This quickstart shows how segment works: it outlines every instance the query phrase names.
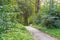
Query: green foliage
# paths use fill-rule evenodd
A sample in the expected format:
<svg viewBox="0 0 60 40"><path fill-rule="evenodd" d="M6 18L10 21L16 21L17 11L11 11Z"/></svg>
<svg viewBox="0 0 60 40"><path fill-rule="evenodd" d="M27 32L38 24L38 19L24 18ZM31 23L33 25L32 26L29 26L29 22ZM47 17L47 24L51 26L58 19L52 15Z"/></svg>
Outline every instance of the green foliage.
<svg viewBox="0 0 60 40"><path fill-rule="evenodd" d="M25 15L30 16L28 15L32 14L33 10L33 8L30 3L30 1L26 0L27 1L23 0L19 1L21 0L17 0L18 4L18 5L20 12L22 12L23 15L27 14ZM22 9L22 7L23 7L23 8Z"/></svg>
<svg viewBox="0 0 60 40"><path fill-rule="evenodd" d="M13 3L15 2L13 2L10 0L11 1L7 0L3 0L5 1L1 0L0 3L1 1L0 8L0 27L1 31L0 29L0 34L6 30L7 30L12 27L15 26L16 20L16 15L18 14L13 13L13 10L14 12L17 7L14 6L17 6Z"/></svg>
<svg viewBox="0 0 60 40"><path fill-rule="evenodd" d="M50 2L53 0L47 2L46 1L44 5L40 5L40 13L38 15L37 13L34 19L36 25L37 23L39 25L40 24L47 27L48 28L60 28L60 24L59 26L60 22L60 9L59 11L60 7L60 6L57 5L60 5L56 3L58 2L53 1L55 2ZM48 4L47 5L47 3L48 3Z"/></svg>
<svg viewBox="0 0 60 40"><path fill-rule="evenodd" d="M0 30L1 28L0 33L14 26L15 26L16 18L15 19L16 15L15 17L16 14L11 13L7 13L3 12L4 13L0 13L1 17L0 15Z"/></svg>
<svg viewBox="0 0 60 40"><path fill-rule="evenodd" d="M21 12L20 13L17 11L18 7L16 1L17 0L3 0L5 1L0 0L0 4L1 2L0 7L0 40L34 40L31 36L29 32L27 31L23 25L18 23L19 19L18 21L17 14L18 16ZM27 37L28 34L29 37ZM27 10L27 9L26 8L26 10ZM29 11L29 10L28 9L28 11Z"/></svg>
<svg viewBox="0 0 60 40"><path fill-rule="evenodd" d="M44 25L48 27L49 28L59 28L60 26L59 25L55 25L57 24L55 23L60 24L58 23L57 22L59 18L57 17L52 16L49 16L45 18L45 16L43 21L42 19L43 25Z"/></svg>
<svg viewBox="0 0 60 40"><path fill-rule="evenodd" d="M16 27L13 28L9 28L11 29L5 31L5 32L1 34L1 39L0 40L2 39L3 40L34 40L31 36L30 34L25 28L22 24L16 23ZM27 37L28 34L29 37Z"/></svg>
<svg viewBox="0 0 60 40"><path fill-rule="evenodd" d="M17 0L18 6L19 10L18 8L19 12L22 12L20 13L22 14L17 16L21 18L18 19L21 19L21 23L25 24L23 25L28 25L28 19L32 14L34 11L34 7L32 5L30 0ZM22 20L23 20L23 21L22 22Z"/></svg>
<svg viewBox="0 0 60 40"><path fill-rule="evenodd" d="M60 30L59 32L60 29L56 29L55 27L55 29L51 29L44 27L41 25L33 25L33 27L34 27L50 35L59 39L60 39Z"/></svg>

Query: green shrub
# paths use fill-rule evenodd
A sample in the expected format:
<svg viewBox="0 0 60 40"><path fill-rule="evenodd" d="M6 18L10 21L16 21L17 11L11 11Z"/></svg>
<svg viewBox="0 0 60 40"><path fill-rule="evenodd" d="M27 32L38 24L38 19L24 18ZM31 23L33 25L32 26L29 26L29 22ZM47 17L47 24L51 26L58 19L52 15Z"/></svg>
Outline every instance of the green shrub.
<svg viewBox="0 0 60 40"><path fill-rule="evenodd" d="M14 27L9 29L9 30L5 30L5 32L3 33L0 36L2 36L0 37L0 40L34 40L28 31L25 29L25 27L21 24L20 23L16 23L16 25L13 27ZM29 37L27 37L27 34ZM16 26L16 27L15 26Z"/></svg>
<svg viewBox="0 0 60 40"><path fill-rule="evenodd" d="M47 26L49 28L60 28L59 23L60 25L59 21L60 23L59 17L53 16L44 16L44 18L42 20L42 25Z"/></svg>
<svg viewBox="0 0 60 40"><path fill-rule="evenodd" d="M6 30L7 30L12 27L15 26L16 20L16 14L12 13L1 12L0 15L1 15L0 18L0 30L1 28L0 33Z"/></svg>

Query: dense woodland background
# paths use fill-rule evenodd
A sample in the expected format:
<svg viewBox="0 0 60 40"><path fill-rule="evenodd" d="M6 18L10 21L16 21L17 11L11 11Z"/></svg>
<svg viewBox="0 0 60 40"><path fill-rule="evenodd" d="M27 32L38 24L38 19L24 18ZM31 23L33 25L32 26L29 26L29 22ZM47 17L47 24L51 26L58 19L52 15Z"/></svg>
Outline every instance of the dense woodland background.
<svg viewBox="0 0 60 40"><path fill-rule="evenodd" d="M28 25L32 24L33 26L36 26L35 28L37 28L40 29L40 26L42 28L42 30L46 30L47 31L48 29L47 28L52 29L52 30L56 30L54 32L58 30L58 33L56 32L55 34L52 35L56 36L56 33L57 33L58 36L57 37L60 38L59 34L60 35L59 29L60 30L60 0L0 0L0 40L33 40L33 38L30 36L29 33L24 36L24 34L21 35L21 33L19 34L19 33L16 34L20 35L19 37L22 36L22 38L19 39L19 38L16 37L17 35L15 36L16 37L16 39L12 35L15 33L16 30L18 29L18 30L22 30L22 33L26 33L27 31L24 26L28 26ZM9 33L11 33L11 36L8 37L6 35L9 35ZM29 38L26 38L27 36L26 35L29 35L30 37ZM9 37L11 37L12 36L13 38L9 39ZM17 31L17 32L20 32L20 31ZM15 29L16 27L17 29ZM21 29L19 29L20 27ZM48 30L51 31L51 30ZM23 26L23 25L25 25ZM39 26L37 27L37 26ZM14 29L12 30L12 29ZM25 31L26 30L26 32ZM42 26L42 27L41 26ZM43 28L44 28L44 29ZM45 29L46 28L46 29ZM46 30L47 29L47 30ZM14 32L13 31L14 31ZM48 32L49 33L49 32ZM13 34L12 33L13 33ZM51 33L52 34L52 33ZM26 37L25 37L26 36ZM24 38L23 38L24 37Z"/></svg>

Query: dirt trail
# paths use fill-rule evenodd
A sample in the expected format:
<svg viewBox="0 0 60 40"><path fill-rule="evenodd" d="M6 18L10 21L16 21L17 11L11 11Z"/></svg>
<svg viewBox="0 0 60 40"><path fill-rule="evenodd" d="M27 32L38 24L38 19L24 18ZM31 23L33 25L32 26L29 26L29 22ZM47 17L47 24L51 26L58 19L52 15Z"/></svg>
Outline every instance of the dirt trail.
<svg viewBox="0 0 60 40"><path fill-rule="evenodd" d="M26 28L31 34L34 38L36 40L57 40L57 39L50 36L50 35L43 33L45 32L41 32L41 31L36 29L29 26L26 26Z"/></svg>

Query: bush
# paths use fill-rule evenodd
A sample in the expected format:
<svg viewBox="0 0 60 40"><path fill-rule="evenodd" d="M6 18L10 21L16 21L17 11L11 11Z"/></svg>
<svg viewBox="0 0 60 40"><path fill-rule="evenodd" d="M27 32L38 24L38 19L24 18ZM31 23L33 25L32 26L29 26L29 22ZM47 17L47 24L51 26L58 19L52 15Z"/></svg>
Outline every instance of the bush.
<svg viewBox="0 0 60 40"><path fill-rule="evenodd" d="M8 28L14 27L16 22L16 18L15 17L17 16L12 13L1 12L0 15L0 30L1 28L0 33L4 31L10 29Z"/></svg>
<svg viewBox="0 0 60 40"><path fill-rule="evenodd" d="M32 19L34 20L34 24L38 24L37 25L41 23L41 16L42 15L38 14Z"/></svg>
<svg viewBox="0 0 60 40"><path fill-rule="evenodd" d="M47 26L49 28L59 28L60 27L58 22L60 22L59 19L59 17L53 16L44 16L44 18L42 20L42 25ZM58 25L57 26L57 24L58 24Z"/></svg>
<svg viewBox="0 0 60 40"><path fill-rule="evenodd" d="M60 24L59 26L60 22L60 15L59 17L60 14L56 13L58 14L55 13L54 14L50 14L40 15L41 14L38 15L34 18L35 24L39 25L40 23L42 26L46 26L48 28L60 28Z"/></svg>
<svg viewBox="0 0 60 40"><path fill-rule="evenodd" d="M1 35L0 40L34 40L30 34L25 28L22 24L18 23L17 22L15 26L17 26L9 29L10 30L5 30L5 32L0 35L0 37ZM27 37L28 34L29 37Z"/></svg>
<svg viewBox="0 0 60 40"><path fill-rule="evenodd" d="M17 19L16 18L17 14L13 13L9 13L5 12L0 14L1 15L0 18L0 40L34 40L31 36L30 34L25 28L22 24L18 23ZM30 37L25 36L28 35Z"/></svg>

